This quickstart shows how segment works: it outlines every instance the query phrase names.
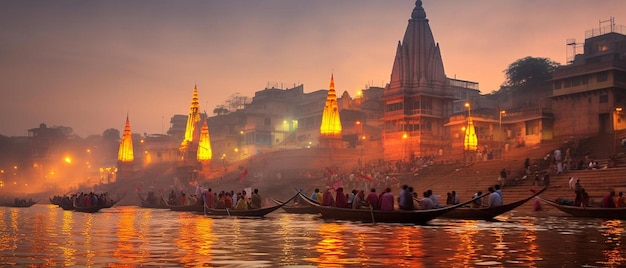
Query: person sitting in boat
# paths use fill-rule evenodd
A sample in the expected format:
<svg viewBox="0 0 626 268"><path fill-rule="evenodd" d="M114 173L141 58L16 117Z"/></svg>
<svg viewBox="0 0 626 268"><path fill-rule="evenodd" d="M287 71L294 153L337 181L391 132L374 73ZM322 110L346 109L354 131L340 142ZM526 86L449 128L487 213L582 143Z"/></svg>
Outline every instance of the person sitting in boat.
<svg viewBox="0 0 626 268"><path fill-rule="evenodd" d="M428 195L428 199L429 197L432 201L434 209L440 207L437 196L432 193L434 192L430 189L427 190Z"/></svg>
<svg viewBox="0 0 626 268"><path fill-rule="evenodd" d="M621 208L626 207L626 199L624 197L624 193L620 192L617 194L617 198L615 198L615 207Z"/></svg>
<svg viewBox="0 0 626 268"><path fill-rule="evenodd" d="M482 195L482 191L478 191L473 195L472 199L474 199L471 204L471 207L474 208L480 208L482 205L482 198L477 198L480 197Z"/></svg>
<svg viewBox="0 0 626 268"><path fill-rule="evenodd" d="M347 206L348 201L346 196L343 191L343 187L339 187L336 191L335 203L335 207L344 208L348 207Z"/></svg>
<svg viewBox="0 0 626 268"><path fill-rule="evenodd" d="M419 208L423 210L426 210L435 208L435 207L431 198L430 199L430 194L427 190L426 192L423 192L423 198L419 201L420 206Z"/></svg>
<svg viewBox="0 0 626 268"><path fill-rule="evenodd" d="M319 188L315 188L314 193L312 194L310 199L319 203L321 200L321 198L318 199L318 196L321 195Z"/></svg>
<svg viewBox="0 0 626 268"><path fill-rule="evenodd" d="M605 208L616 208L616 205L614 199L615 195L615 191L611 191L603 197L602 202L602 207Z"/></svg>
<svg viewBox="0 0 626 268"><path fill-rule="evenodd" d="M393 211L395 206L394 202L394 198L390 188L386 188L384 193L381 195L380 200L380 210L385 211Z"/></svg>
<svg viewBox="0 0 626 268"><path fill-rule="evenodd" d="M402 193L403 196L404 194L403 198L399 199L400 200L404 203L398 203L400 209L405 210L414 210L415 208L413 204L413 188L411 187L407 187Z"/></svg>
<svg viewBox="0 0 626 268"><path fill-rule="evenodd" d="M228 192L224 194L224 204L225 208L229 208L227 209L233 208L233 199L230 194Z"/></svg>
<svg viewBox="0 0 626 268"><path fill-rule="evenodd" d="M262 199L258 193L258 189L254 189L251 197L250 208L253 209L258 209L262 207Z"/></svg>
<svg viewBox="0 0 626 268"><path fill-rule="evenodd" d="M365 198L364 191L360 190L362 191L358 191L353 200L352 204L352 208L355 209L359 209L363 207L367 207L368 205L368 204L365 200Z"/></svg>
<svg viewBox="0 0 626 268"><path fill-rule="evenodd" d="M322 205L325 206L332 206L334 203L334 197L333 199L332 194L330 191L330 187L327 187L323 194L322 201Z"/></svg>
<svg viewBox="0 0 626 268"><path fill-rule="evenodd" d="M176 205L177 203L176 192L175 194L174 190L171 190L171 191L168 198L168 203L171 205Z"/></svg>
<svg viewBox="0 0 626 268"><path fill-rule="evenodd" d="M375 188L372 188L366 199L366 201L370 207L371 206L374 210L378 210L380 209L379 202L378 194L376 192Z"/></svg>
<svg viewBox="0 0 626 268"><path fill-rule="evenodd" d="M500 195L496 193L494 187L489 187L488 190L490 193L488 201L488 207L492 207L501 206L502 204L502 199Z"/></svg>
<svg viewBox="0 0 626 268"><path fill-rule="evenodd" d="M235 207L236 210L247 210L248 206L248 205L245 199L242 195L242 193L237 193L237 203Z"/></svg>
<svg viewBox="0 0 626 268"><path fill-rule="evenodd" d="M225 194L221 193L218 195L218 199L215 203L215 208L218 209L224 209L226 208L225 204L224 195Z"/></svg>
<svg viewBox="0 0 626 268"><path fill-rule="evenodd" d="M210 188L205 192L203 193L204 197L204 204L207 208L211 208L214 207L215 201L214 195L211 188Z"/></svg>

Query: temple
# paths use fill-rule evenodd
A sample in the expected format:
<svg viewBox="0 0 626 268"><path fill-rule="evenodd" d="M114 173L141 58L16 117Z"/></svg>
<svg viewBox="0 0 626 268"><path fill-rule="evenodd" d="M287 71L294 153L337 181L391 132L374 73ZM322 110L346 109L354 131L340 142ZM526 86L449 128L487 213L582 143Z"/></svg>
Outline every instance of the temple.
<svg viewBox="0 0 626 268"><path fill-rule="evenodd" d="M197 86L194 85L192 100L184 134L184 137L179 149L180 153L180 160L177 167L177 176L184 181L193 180L197 177L199 166L199 157L198 153L200 134L200 129L198 125L201 120L201 115L199 111L199 102ZM207 140L208 138L208 126L207 128Z"/></svg>
<svg viewBox="0 0 626 268"><path fill-rule="evenodd" d="M392 159L407 159L417 156L435 155L440 154L443 149L450 146L445 142L446 131L444 125L452 109L452 103L455 98L448 79L445 74L439 46L434 40L425 11L422 6L422 1L417 0L402 41L398 43L397 50L392 69L390 83L386 86L381 100L384 104L384 113L382 119L384 125L383 136L385 157Z"/></svg>
<svg viewBox="0 0 626 268"><path fill-rule="evenodd" d="M117 179L122 180L131 178L133 175L133 165L134 159L132 139L132 135L128 116L127 116L123 135L121 139L118 153L118 157L117 168L118 166L117 175Z"/></svg>
<svg viewBox="0 0 626 268"><path fill-rule="evenodd" d="M331 74L331 77L329 89L324 108L322 115L322 121L320 127L320 146L328 148L337 148L341 146L342 136L341 138L342 127L341 123L340 118L339 108L337 103L337 99L334 82L334 75Z"/></svg>

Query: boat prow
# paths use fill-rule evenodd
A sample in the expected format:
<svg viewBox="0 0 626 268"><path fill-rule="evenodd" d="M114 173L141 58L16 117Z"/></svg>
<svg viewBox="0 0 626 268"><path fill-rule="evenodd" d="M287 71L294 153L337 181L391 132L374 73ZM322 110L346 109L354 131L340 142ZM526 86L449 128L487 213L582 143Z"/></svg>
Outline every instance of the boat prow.
<svg viewBox="0 0 626 268"><path fill-rule="evenodd" d="M512 210L522 205L547 190L547 187L545 187L538 191L534 191L534 194L528 197L518 201L500 206L494 207L483 207L477 208L461 207L447 213L442 216L442 218L462 219L469 220L491 220L497 216L503 214Z"/></svg>

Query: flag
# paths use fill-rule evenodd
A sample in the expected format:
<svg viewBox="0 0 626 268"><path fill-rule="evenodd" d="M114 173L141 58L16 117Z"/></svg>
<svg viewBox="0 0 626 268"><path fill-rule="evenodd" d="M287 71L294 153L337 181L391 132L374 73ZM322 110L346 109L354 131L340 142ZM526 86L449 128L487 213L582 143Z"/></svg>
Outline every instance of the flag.
<svg viewBox="0 0 626 268"><path fill-rule="evenodd" d="M241 172L240 177L240 183L243 183L245 178L248 174L248 170L246 169L245 169Z"/></svg>

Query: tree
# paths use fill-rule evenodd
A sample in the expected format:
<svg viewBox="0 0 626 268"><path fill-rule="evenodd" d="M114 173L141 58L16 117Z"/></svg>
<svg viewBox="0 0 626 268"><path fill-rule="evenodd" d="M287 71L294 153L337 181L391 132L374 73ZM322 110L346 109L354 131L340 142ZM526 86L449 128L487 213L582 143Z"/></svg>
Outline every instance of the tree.
<svg viewBox="0 0 626 268"><path fill-rule="evenodd" d="M223 107L225 106L220 106L216 107L213 111L214 114L219 116L220 115L224 115L229 113L229 110L225 108Z"/></svg>
<svg viewBox="0 0 626 268"><path fill-rule="evenodd" d="M105 142L110 142L114 144L118 143L120 139L120 131L111 127L103 132L102 137Z"/></svg>
<svg viewBox="0 0 626 268"><path fill-rule="evenodd" d="M509 65L509 67L504 72L507 78L503 86L510 87L516 89L526 89L541 88L549 84L551 77L551 72L560 66L560 64L548 58L537 58L529 56L518 60Z"/></svg>

